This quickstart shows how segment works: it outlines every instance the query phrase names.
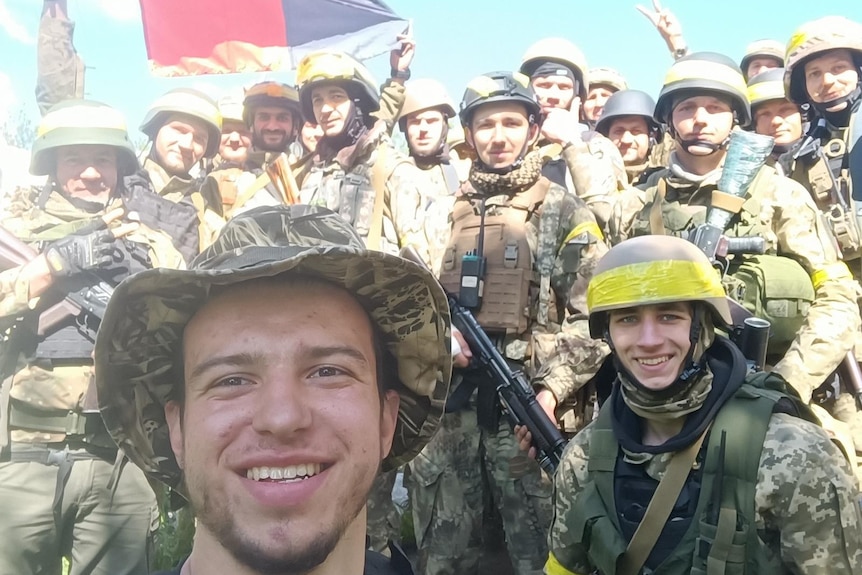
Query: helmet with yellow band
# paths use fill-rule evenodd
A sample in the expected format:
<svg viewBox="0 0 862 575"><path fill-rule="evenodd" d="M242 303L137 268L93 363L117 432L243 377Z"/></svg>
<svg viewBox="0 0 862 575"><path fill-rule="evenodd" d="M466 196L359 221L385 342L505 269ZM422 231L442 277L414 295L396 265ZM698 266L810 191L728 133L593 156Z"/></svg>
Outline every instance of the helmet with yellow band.
<svg viewBox="0 0 862 575"><path fill-rule="evenodd" d="M831 50L844 49L850 51L857 69L862 68L862 24L840 16L827 16L804 24L796 30L790 39L786 48L784 81L785 89L789 99L800 105L809 102L810 98L807 91L804 70L806 62Z"/></svg>
<svg viewBox="0 0 862 575"><path fill-rule="evenodd" d="M655 119L672 127L672 112L676 103L687 96L716 94L728 98L738 121L741 126L747 126L751 120L750 108L747 96L747 87L741 71L735 62L727 56L712 52L697 52L685 56L675 61L667 73L655 108Z"/></svg>
<svg viewBox="0 0 862 575"><path fill-rule="evenodd" d="M587 297L590 333L593 338L605 338L608 328L608 312L642 306L683 302L702 303L710 313L714 326L728 326L732 324L731 314L719 272L713 267L703 252L688 240L672 236L653 235L632 238L621 243L610 250L598 263L588 287Z"/></svg>
<svg viewBox="0 0 862 575"><path fill-rule="evenodd" d="M785 72L783 68L774 68L761 73L752 78L749 82L747 91L749 102L753 112L757 106L767 102L779 100L787 100L784 83L784 74Z"/></svg>
<svg viewBox="0 0 862 575"><path fill-rule="evenodd" d="M570 41L563 38L549 37L537 41L528 48L522 57L522 61L519 71L531 78L542 65L550 62L560 64L570 70L574 76L577 83L577 94L582 102L586 99L590 80L586 59L582 51Z"/></svg>
<svg viewBox="0 0 862 575"><path fill-rule="evenodd" d="M541 108L527 76L518 72L510 72L500 71L485 74L474 78L468 83L461 101L459 117L464 128L469 129L472 117L478 107L488 103L501 102L516 102L525 106L530 123L540 123Z"/></svg>
<svg viewBox="0 0 862 575"><path fill-rule="evenodd" d="M291 86L282 83L271 81L265 81L252 86L244 93L242 118L246 125L251 126L256 108L263 106L270 106L284 108L291 112L294 117L294 124L299 125L302 121L299 96L297 90Z"/></svg>
<svg viewBox="0 0 862 575"><path fill-rule="evenodd" d="M101 145L110 146L116 149L118 170L121 175L129 175L137 170L138 164L134 147L128 135L126 120L121 112L101 102L75 99L63 101L53 106L40 121L31 153L30 173L34 175L52 175L56 169L56 150L60 147L82 145Z"/></svg>
<svg viewBox="0 0 862 575"><path fill-rule="evenodd" d="M341 86L358 105L364 114L369 114L379 109L379 94L375 80L365 66L355 59L345 53L332 51L318 51L307 55L300 62L297 68L296 77L302 114L307 121L316 122L312 104L312 89L323 84L332 83Z"/></svg>

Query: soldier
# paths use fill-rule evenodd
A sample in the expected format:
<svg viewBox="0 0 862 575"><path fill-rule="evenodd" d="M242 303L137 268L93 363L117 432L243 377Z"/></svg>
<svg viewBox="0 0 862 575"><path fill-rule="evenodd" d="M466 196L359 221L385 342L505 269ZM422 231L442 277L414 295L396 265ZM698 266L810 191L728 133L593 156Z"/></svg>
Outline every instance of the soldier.
<svg viewBox="0 0 862 575"><path fill-rule="evenodd" d="M444 86L433 79L417 79L406 84L405 101L398 119L398 123L407 141L410 157L423 177L423 181L417 186L420 196L400 196L393 199L397 206L395 211L403 221L397 224L401 230L411 229L411 233L401 238L402 246L412 245L435 274L439 272L445 246L448 239L449 218L456 194L461 185L462 181L448 144L449 120L456 116L455 107Z"/></svg>
<svg viewBox="0 0 862 575"><path fill-rule="evenodd" d="M766 241L766 254L732 257L725 278L729 294L758 315L772 321L773 331L770 341L770 362L775 372L789 382L807 403L817 388L831 375L851 348L860 323L855 284L846 265L840 261L832 235L825 226L808 192L800 184L779 175L772 167L762 165L742 202L720 204L736 214L725 233L730 236L759 236ZM668 169L653 174L646 183L619 204L620 237L655 234L687 235L704 221L707 208L727 195L716 189L730 133L736 124L747 126L751 119L743 76L734 62L725 56L707 51L680 58L669 71L657 102L655 119L665 123L676 142Z"/></svg>
<svg viewBox="0 0 862 575"><path fill-rule="evenodd" d="M299 196L301 203L324 206L338 213L356 229L369 248L394 253L399 249L402 230L398 230L394 222L399 221L387 200L404 194L406 188L414 188L410 195L419 195L416 183L422 179L413 163L393 155L387 124L373 115L380 109L379 94L374 80L363 65L344 53L321 51L306 56L296 69L303 117L320 125L324 135L318 142L315 161L303 181Z"/></svg>
<svg viewBox="0 0 862 575"><path fill-rule="evenodd" d="M261 170L267 162L272 161L272 155L287 154L289 162L293 162L303 155L297 138L303 122L298 93L295 88L282 83L266 81L254 85L246 91L243 103L243 120L251 132L253 148L248 159L248 168Z"/></svg>
<svg viewBox="0 0 862 575"><path fill-rule="evenodd" d="M747 83L751 81L754 77L770 69L781 68L784 66L784 45L779 41L767 39L762 39L750 43L746 48L745 54L740 63L740 68Z"/></svg>
<svg viewBox="0 0 862 575"><path fill-rule="evenodd" d="M453 210L451 231L440 274L441 283L464 304L472 307L478 321L504 355L530 375L554 352L555 335L568 307L577 311L584 293L577 286L584 284L602 250L601 235L592 214L582 201L541 175L541 156L531 148L540 133L541 108L526 76L518 73L496 72L474 78L468 85L459 110L468 143L477 151L467 187L463 188ZM483 508L483 474L490 487L493 501L502 517L510 558L517 574L540 573L546 556L545 538L550 520L551 479L536 465L520 455L510 425L500 414L494 382L486 380L479 370L464 369L457 374L460 381L448 400L441 430L411 465L410 486L421 573L477 573ZM462 350L455 362L467 368L470 349L460 340ZM470 301L481 295L481 308Z"/></svg>
<svg viewBox="0 0 862 575"><path fill-rule="evenodd" d="M663 141L664 131L659 123L653 118L655 103L648 93L637 90L622 90L612 95L608 100L601 117L596 125L596 131L607 137L618 149L626 167L630 185L637 185L645 181L648 176L665 165L666 155L662 152L666 146L656 144Z"/></svg>
<svg viewBox="0 0 862 575"><path fill-rule="evenodd" d="M154 266L177 267L185 265L166 233L148 226L130 212L123 177L134 172L138 166L122 114L102 103L74 99L57 104L43 117L32 151L31 173L49 177L46 187L21 193L12 207L13 215L3 220L4 271L0 272L0 313L2 384L2 446L4 463L0 463L0 511L6 528L0 542L2 572L19 574L60 573L62 556L69 559L71 575L98 573L146 575L149 567L151 536L159 518L155 495L139 469L122 465L122 457L103 424L94 398L92 353L95 335L114 286L128 275ZM147 202L139 189L136 201ZM159 199L151 190L148 198Z"/></svg>
<svg viewBox="0 0 862 575"><path fill-rule="evenodd" d="M565 187L583 199L593 211L603 230L613 208L616 192L627 187L627 178L623 162L615 146L604 137L580 123L581 105L586 99L589 83L586 61L581 51L569 41L561 38L544 38L529 47L522 58L520 72L529 76L542 108L542 155L546 158L542 170L543 175L554 182Z"/></svg>
<svg viewBox="0 0 862 575"><path fill-rule="evenodd" d="M784 154L787 160L792 160L792 154L796 151L803 135L803 122L801 112L798 106L786 98L783 81L785 69L779 67L770 69L758 74L748 82L747 95L751 106L752 124L751 128L758 134L769 136L775 140L771 157L775 162ZM784 175L792 176L793 169L792 162L777 164Z"/></svg>
<svg viewBox="0 0 862 575"><path fill-rule="evenodd" d="M228 222L216 242L199 256L188 271L156 270L139 274L119 287L109 305L96 349L97 387L106 424L129 458L152 478L176 487L189 501L198 521L192 552L171 574L214 573L270 574L274 573L408 575L413 571L403 554L390 561L365 550L365 499L378 469L394 469L414 456L435 432L442 415L451 372L447 299L430 272L400 258L364 249L362 240L343 219L325 209L305 206L278 206L253 209ZM272 306L276 300L295 304Z"/></svg>
<svg viewBox="0 0 862 575"><path fill-rule="evenodd" d="M260 166L263 155L261 151L253 155L252 146L253 136L246 119L250 115L244 105L230 97L220 99L218 105L222 118L222 132L218 154L213 161L213 167L201 186L201 194L206 198L221 197L221 215L226 220L243 211L263 205L277 205L283 202L268 176ZM251 155L256 156L257 160L250 160Z"/></svg>
<svg viewBox="0 0 862 575"><path fill-rule="evenodd" d="M601 67L589 69L588 76L590 81L587 94L582 107L584 118L589 126L594 130L602 114L605 104L613 94L628 88L625 78L617 71L611 68Z"/></svg>
<svg viewBox="0 0 862 575"><path fill-rule="evenodd" d="M221 200L217 194L206 199L200 192L200 183L196 177L202 160L216 156L220 145L222 121L216 102L202 92L187 88L180 88L169 91L155 100L148 110L140 129L150 139L150 149L143 161L143 168L150 183L156 193L174 204L172 211L184 214L186 222L193 222L198 230L198 243L193 255L211 242L224 222L220 212Z"/></svg>
<svg viewBox="0 0 862 575"><path fill-rule="evenodd" d="M777 373L748 373L745 356L716 330L732 323L720 276L702 252L684 239L663 236L633 238L614 247L598 264L588 290L590 332L611 345L613 368L599 385L610 393L596 420L568 443L555 479L554 520L549 535L550 554L544 571L549 574L658 572L665 573L743 573L858 574L862 565L862 521L859 514L860 494L844 456Z"/></svg>

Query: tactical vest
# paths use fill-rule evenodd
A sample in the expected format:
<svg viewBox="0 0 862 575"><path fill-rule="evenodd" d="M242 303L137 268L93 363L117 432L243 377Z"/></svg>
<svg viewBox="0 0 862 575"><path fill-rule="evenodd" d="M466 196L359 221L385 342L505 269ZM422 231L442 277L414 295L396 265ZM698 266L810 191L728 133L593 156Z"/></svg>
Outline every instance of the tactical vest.
<svg viewBox="0 0 862 575"><path fill-rule="evenodd" d="M698 483L700 488L683 489L683 497L694 494L696 500L689 506L688 527L679 535L673 529L663 530L656 547L664 559L651 573L655 575L695 574L699 575L730 574L781 574L786 573L778 558L774 558L758 535L756 524L755 493L760 457L770 418L780 400L792 402L794 411L809 420L813 417L800 402L785 393L786 385L779 379L761 373L751 376L717 414L699 458L701 465L690 473L688 481ZM621 450L612 428L610 405L606 404L601 410L590 437L588 472L591 479L578 496L570 532L574 542L587 549L591 562L602 575L616 575L619 557L625 553L628 543L622 532L615 477L620 464ZM641 482L654 482L653 493L658 484L644 473ZM722 434L725 438L724 459L720 458ZM678 500L676 507L681 510L687 502Z"/></svg>
<svg viewBox="0 0 862 575"><path fill-rule="evenodd" d="M487 331L518 335L525 334L537 307L540 284L539 277L534 267L534 256L537 238L527 238L527 221L541 214L541 208L552 182L543 177L530 188L512 196L496 196L485 200L484 234L481 229L480 202L466 196L455 204L452 215L452 228L449 244L445 250L440 275L440 282L447 291L457 296L460 290L463 256L477 249L479 234L483 233L486 267L482 293L483 300L480 310L473 312L479 324Z"/></svg>
<svg viewBox="0 0 862 575"><path fill-rule="evenodd" d="M765 238L768 252L763 255L737 255L732 258L723 281L729 297L739 302L754 315L770 321L772 328L768 351L772 355L783 355L801 327L814 297L814 291L810 276L796 260L777 255L777 239L772 229L761 220L762 205L760 196L777 174L773 167L763 166L750 186L748 196L738 214L731 221L726 233L730 237L756 236ZM718 188L714 185L700 186L694 194L685 196L686 201L695 200L695 204L666 199L662 191L668 189L665 176L658 176L652 179L653 186L648 189L646 203L634 220L631 231L632 236L663 233L654 229L658 213L666 234L687 238L690 231L704 223L712 191Z"/></svg>

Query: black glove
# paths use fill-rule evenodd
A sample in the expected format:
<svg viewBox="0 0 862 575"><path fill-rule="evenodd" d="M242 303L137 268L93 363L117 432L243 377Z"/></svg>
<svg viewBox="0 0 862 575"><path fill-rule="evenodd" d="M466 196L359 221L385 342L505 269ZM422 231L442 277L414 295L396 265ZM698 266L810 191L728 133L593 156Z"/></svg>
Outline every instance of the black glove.
<svg viewBox="0 0 862 575"><path fill-rule="evenodd" d="M50 244L44 252L52 275L56 277L68 277L86 270L96 269L108 266L113 262L114 242L115 238L109 230L104 229L83 235L69 235Z"/></svg>

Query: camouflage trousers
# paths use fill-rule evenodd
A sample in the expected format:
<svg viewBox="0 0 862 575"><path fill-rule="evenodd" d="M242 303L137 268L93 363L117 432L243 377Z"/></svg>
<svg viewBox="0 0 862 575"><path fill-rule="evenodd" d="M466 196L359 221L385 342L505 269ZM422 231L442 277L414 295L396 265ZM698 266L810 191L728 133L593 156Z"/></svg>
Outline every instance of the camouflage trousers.
<svg viewBox="0 0 862 575"><path fill-rule="evenodd" d="M150 567L152 535L158 524L158 511L155 495L142 471L133 464L126 464L116 478L114 462L87 456L83 450L52 451L51 462L16 460L18 455L35 460L36 450L25 444L15 444L11 462L0 463L0 514L4 528L0 543L0 575L60 574L62 557L69 558L69 575L147 575ZM64 482L57 483L63 461L72 466Z"/></svg>
<svg viewBox="0 0 862 575"><path fill-rule="evenodd" d="M380 473L375 479L367 501L367 536L369 540L369 548L378 552L386 552L389 540L400 542L400 525L399 516L392 498L392 493L396 480L398 469Z"/></svg>
<svg viewBox="0 0 862 575"><path fill-rule="evenodd" d="M419 573L425 575L451 574L470 575L477 573L482 549L483 482L490 486L491 497L502 518L509 556L517 575L541 574L548 555L547 534L552 518L552 482L536 463L520 452L508 422L502 417L497 433L491 433L479 427L474 409L444 414L441 427L426 447L409 465L409 486L419 558Z"/></svg>

